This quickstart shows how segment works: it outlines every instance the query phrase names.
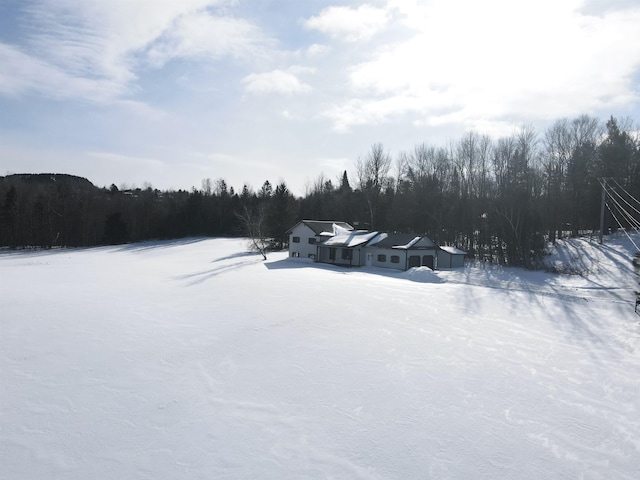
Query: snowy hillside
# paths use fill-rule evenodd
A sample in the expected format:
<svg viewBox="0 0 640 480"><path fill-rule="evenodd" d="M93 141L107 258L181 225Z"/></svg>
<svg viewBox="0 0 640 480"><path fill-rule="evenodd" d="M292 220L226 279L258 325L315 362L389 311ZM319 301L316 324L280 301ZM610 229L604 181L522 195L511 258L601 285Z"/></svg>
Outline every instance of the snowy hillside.
<svg viewBox="0 0 640 480"><path fill-rule="evenodd" d="M637 479L640 471L640 319L634 312L632 292L637 286L628 260L635 247L623 236L608 239L603 247L579 239L560 244L549 262L576 266L584 275L560 275L486 266L436 273L421 269L403 273L369 268L349 270L289 260L285 253L272 254L267 262L245 252L246 242L227 239L197 239L91 249L0 253L0 476L4 479L432 479Z"/></svg>

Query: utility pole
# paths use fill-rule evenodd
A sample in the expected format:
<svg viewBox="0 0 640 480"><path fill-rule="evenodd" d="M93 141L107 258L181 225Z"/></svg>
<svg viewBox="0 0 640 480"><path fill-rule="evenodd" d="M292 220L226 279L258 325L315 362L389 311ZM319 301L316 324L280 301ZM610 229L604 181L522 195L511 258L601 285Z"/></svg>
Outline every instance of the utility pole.
<svg viewBox="0 0 640 480"><path fill-rule="evenodd" d="M602 178L600 181L602 188L601 202L600 221L600 225L599 244L603 244L604 224L605 214L606 192L606 179Z"/></svg>

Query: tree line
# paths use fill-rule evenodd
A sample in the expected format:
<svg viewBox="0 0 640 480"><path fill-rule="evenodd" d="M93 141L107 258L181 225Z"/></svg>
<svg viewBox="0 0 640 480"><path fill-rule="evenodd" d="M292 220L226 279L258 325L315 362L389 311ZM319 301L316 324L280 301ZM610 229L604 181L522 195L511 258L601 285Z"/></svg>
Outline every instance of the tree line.
<svg viewBox="0 0 640 480"><path fill-rule="evenodd" d="M420 144L393 157L379 142L354 161L353 170L331 180L321 172L300 197L293 196L283 179L274 186L268 180L256 191L246 184L238 193L222 179L203 179L201 189L169 191L147 188L97 188L85 179L70 175L50 174L0 176L0 246L16 248L25 247L88 246L196 236L243 236L258 223L261 236L269 239L269 248L285 248L288 229L301 219L342 220L358 228L426 234L439 244L453 244L479 259L496 263L534 267L547 242L599 228L602 179L609 179L634 198L640 197L640 139L630 119L602 121L586 115L558 120L542 133L527 125L500 139L471 131L443 146ZM610 217L606 226L616 228Z"/></svg>

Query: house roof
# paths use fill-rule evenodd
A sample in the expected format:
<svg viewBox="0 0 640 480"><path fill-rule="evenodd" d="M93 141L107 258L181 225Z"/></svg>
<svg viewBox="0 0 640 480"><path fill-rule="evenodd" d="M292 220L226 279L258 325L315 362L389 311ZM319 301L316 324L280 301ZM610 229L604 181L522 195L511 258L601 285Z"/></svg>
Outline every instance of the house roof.
<svg viewBox="0 0 640 480"><path fill-rule="evenodd" d="M316 235L325 235L327 234L334 235L334 225L346 230L352 231L353 227L346 222L336 221L327 221L307 220L303 220L292 227L289 231L293 230L296 226L302 223L312 230Z"/></svg>
<svg viewBox="0 0 640 480"><path fill-rule="evenodd" d="M456 255L466 255L467 252L461 250L455 247L449 246L440 246L441 249L451 254Z"/></svg>
<svg viewBox="0 0 640 480"><path fill-rule="evenodd" d="M413 234L397 233L389 233L387 234L380 234L379 238L369 244L378 248L385 248L408 249L412 248L420 239L425 237Z"/></svg>
<svg viewBox="0 0 640 480"><path fill-rule="evenodd" d="M372 232L361 230L353 231L341 233L329 238L323 242L320 246L338 246L350 248L363 245L365 244L378 235L377 231Z"/></svg>

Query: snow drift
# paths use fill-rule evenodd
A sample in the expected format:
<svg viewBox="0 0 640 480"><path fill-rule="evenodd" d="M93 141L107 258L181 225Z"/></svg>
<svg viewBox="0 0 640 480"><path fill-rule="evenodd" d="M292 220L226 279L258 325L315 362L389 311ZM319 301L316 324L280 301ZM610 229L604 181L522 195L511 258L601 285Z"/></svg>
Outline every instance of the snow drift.
<svg viewBox="0 0 640 480"><path fill-rule="evenodd" d="M422 266L420 267L414 267L404 272L403 276L408 279L419 282L426 283L441 283L443 280L431 269L428 267Z"/></svg>

